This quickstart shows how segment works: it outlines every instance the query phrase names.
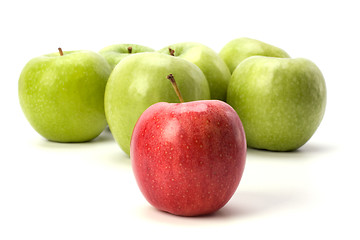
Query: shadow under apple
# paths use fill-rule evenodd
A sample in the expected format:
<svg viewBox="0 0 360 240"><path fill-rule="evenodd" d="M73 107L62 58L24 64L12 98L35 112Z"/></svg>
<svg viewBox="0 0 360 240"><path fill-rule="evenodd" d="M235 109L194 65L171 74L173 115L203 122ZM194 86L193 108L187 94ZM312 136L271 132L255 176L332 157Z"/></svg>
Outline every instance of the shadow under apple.
<svg viewBox="0 0 360 240"><path fill-rule="evenodd" d="M242 221L249 218L264 216L277 211L288 209L292 207L303 206L308 201L305 194L294 192L266 192L244 191L239 190L233 197L223 208L216 212L211 214L192 217L177 216L166 212L161 211L149 205L147 205L138 210L137 213L147 220L152 221L157 221L162 223L171 225L194 226L225 225L231 222Z"/></svg>
<svg viewBox="0 0 360 240"><path fill-rule="evenodd" d="M328 154L335 151L336 150L336 146L327 145L316 143L309 143L296 150L292 151L285 152L271 151L262 149L258 149L250 148L248 146L247 153L248 157L253 158L260 158L264 160L272 160L276 159L281 160L295 160L293 159L306 161L315 156L319 155Z"/></svg>
<svg viewBox="0 0 360 240"><path fill-rule="evenodd" d="M112 141L114 141L113 137L110 131L104 130L100 135L93 139L89 141L83 142L57 142L48 140L44 138L38 138L38 139L34 144L39 147L45 148L66 149L70 149L84 147L89 147L95 145L99 145L108 143Z"/></svg>

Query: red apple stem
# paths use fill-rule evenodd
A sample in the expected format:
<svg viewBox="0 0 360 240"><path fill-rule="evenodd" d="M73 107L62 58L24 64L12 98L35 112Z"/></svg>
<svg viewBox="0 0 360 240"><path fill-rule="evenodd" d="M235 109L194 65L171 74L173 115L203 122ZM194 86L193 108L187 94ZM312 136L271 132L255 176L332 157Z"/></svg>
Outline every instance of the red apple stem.
<svg viewBox="0 0 360 240"><path fill-rule="evenodd" d="M60 56L63 56L63 52L61 48L59 47L58 49Z"/></svg>
<svg viewBox="0 0 360 240"><path fill-rule="evenodd" d="M170 80L173 87L181 103L184 103L184 101L181 94L179 89L176 83L174 76L171 74L170 73L167 77L167 79L169 79Z"/></svg>
<svg viewBox="0 0 360 240"><path fill-rule="evenodd" d="M172 56L176 56L174 54L175 52L176 51L171 48L169 48L169 54Z"/></svg>
<svg viewBox="0 0 360 240"><path fill-rule="evenodd" d="M132 52L132 47L130 46L126 49L128 49L128 53L131 54Z"/></svg>

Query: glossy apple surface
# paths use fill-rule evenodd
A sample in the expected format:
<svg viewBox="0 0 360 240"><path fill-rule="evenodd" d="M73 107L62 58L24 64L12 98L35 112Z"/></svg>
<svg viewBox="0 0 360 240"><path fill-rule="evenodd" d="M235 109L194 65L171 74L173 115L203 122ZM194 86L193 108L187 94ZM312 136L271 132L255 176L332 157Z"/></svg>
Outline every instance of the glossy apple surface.
<svg viewBox="0 0 360 240"><path fill-rule="evenodd" d="M226 44L222 49L219 54L219 55L224 61L227 65L231 73L232 73L239 64L245 59L251 56L264 56L284 58L288 58L289 56L285 51L279 48L261 41L249 38L239 38L231 41Z"/></svg>
<svg viewBox="0 0 360 240"><path fill-rule="evenodd" d="M136 44L115 44L106 47L100 50L99 53L107 60L110 65L112 69L123 59L128 56L133 54L145 52L151 52L155 51L151 48L144 46Z"/></svg>
<svg viewBox="0 0 360 240"><path fill-rule="evenodd" d="M237 111L243 123L246 134L248 146L254 148L271 150L276 151L289 151L297 149L306 143L311 137L319 126L325 112L326 100L326 87L324 78L318 67L312 62L306 59L300 58L295 59L283 58L261 57L258 56L249 58L242 62L236 69L233 74L229 85L227 102Z"/></svg>
<svg viewBox="0 0 360 240"><path fill-rule="evenodd" d="M231 74L227 66L224 62L215 51L208 47L202 44L193 42L184 42L168 46L158 51L162 53L170 54L169 47L174 51L174 56L182 58L191 62L198 66L204 74L209 84L210 89L211 99L223 100L224 102L226 99L227 89Z"/></svg>
<svg viewBox="0 0 360 240"><path fill-rule="evenodd" d="M105 94L105 109L106 115L110 129L115 139L124 152L130 154L130 140L133 129L137 120L146 109L153 104L159 102L179 102L177 96L167 78L168 74L173 74L177 82L185 101L190 101L210 98L210 93L208 83L202 71L195 65L183 59L159 53L156 52L152 53L141 53L130 56L121 61L114 69L108 81Z"/></svg>
<svg viewBox="0 0 360 240"><path fill-rule="evenodd" d="M246 141L243 126L236 112L226 102L215 100L197 101L185 103L157 103L148 108L141 116L135 126L131 141L131 155L132 166L139 188L149 203L158 209L177 215L188 216L194 216L212 213L223 207L231 198L238 186L244 170L246 155Z"/></svg>
<svg viewBox="0 0 360 240"><path fill-rule="evenodd" d="M34 58L28 62L22 71L19 79L18 90L20 104L27 119L35 130L46 139L59 142L79 142L88 141L99 135L107 125L104 110L104 94L107 81L111 71L110 66L102 56L94 52L88 51L65 51L62 56L58 53L49 54Z"/></svg>

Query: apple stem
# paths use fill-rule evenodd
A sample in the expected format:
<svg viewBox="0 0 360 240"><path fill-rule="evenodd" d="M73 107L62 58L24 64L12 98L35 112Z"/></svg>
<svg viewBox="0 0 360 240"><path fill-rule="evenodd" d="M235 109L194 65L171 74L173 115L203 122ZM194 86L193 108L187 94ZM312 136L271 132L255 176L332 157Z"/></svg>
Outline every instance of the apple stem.
<svg viewBox="0 0 360 240"><path fill-rule="evenodd" d="M132 52L132 47L130 46L126 49L128 49L128 53L131 54Z"/></svg>
<svg viewBox="0 0 360 240"><path fill-rule="evenodd" d="M59 47L58 49L60 56L63 56L63 52L61 48Z"/></svg>
<svg viewBox="0 0 360 240"><path fill-rule="evenodd" d="M184 101L181 94L179 89L176 83L174 76L171 74L170 73L167 77L167 79L169 79L170 80L173 87L181 103L184 103Z"/></svg>
<svg viewBox="0 0 360 240"><path fill-rule="evenodd" d="M176 51L171 48L169 48L169 52L171 56L176 56L174 54L175 52Z"/></svg>

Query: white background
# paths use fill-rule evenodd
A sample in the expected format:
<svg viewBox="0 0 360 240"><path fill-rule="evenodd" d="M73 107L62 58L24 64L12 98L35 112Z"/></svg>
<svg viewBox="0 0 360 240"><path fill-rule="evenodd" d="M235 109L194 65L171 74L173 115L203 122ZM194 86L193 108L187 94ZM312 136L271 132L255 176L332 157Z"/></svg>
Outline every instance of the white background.
<svg viewBox="0 0 360 240"><path fill-rule="evenodd" d="M107 0L97 1L21 1L13 0L0 2L0 17L1 35L0 39L1 99L0 212L0 239L133 239L143 237L163 239L221 239L231 238L252 239L360 239L359 226L359 185L360 181L358 148L359 142L359 105L360 69L359 5L354 1L322 1L308 0L296 1L190 1L186 0L178 1L111 1ZM59 144L46 141L33 130L24 117L19 106L17 92L17 81L23 67L31 58L47 53L56 52L58 47L68 50L86 49L95 51L115 43L136 43L159 49L169 44L185 41L195 41L200 42L218 51L229 41L238 37L250 37L281 47L293 57L305 57L315 62L322 71L327 83L328 101L324 120L311 140L297 152L281 153L249 150L244 175L237 192L223 209L210 216L192 218L178 217L155 210L145 200L138 189L131 170L130 160L117 146L109 132L105 132L93 142L78 144Z"/></svg>

